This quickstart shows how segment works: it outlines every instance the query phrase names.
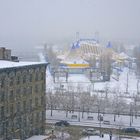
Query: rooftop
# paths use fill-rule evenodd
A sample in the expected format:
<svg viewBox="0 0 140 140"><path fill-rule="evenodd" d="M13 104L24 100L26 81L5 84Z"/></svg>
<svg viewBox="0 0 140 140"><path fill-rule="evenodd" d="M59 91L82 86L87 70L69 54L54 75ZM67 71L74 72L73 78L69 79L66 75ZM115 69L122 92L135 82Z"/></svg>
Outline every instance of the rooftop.
<svg viewBox="0 0 140 140"><path fill-rule="evenodd" d="M4 60L0 60L0 69L9 68L20 67L32 65L46 64L48 63L42 62L24 62L22 61L18 62L8 61Z"/></svg>

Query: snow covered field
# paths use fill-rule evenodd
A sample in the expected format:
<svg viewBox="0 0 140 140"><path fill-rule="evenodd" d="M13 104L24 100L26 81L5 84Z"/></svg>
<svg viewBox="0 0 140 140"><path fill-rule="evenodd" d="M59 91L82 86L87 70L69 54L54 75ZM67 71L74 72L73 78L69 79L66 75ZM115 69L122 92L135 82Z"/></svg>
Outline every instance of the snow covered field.
<svg viewBox="0 0 140 140"><path fill-rule="evenodd" d="M128 77L128 93L130 93L130 95L136 94L137 92L137 79L135 74L134 71L129 71L128 68L124 68L119 77L119 81L117 81L112 78L111 78L110 82L107 82L95 83L94 88L96 90L104 90L106 87L110 89L110 91L114 91L116 90L118 92L122 93L126 92L127 84L127 75Z"/></svg>
<svg viewBox="0 0 140 140"><path fill-rule="evenodd" d="M124 68L122 73L121 73L119 77L119 81L114 80L116 79L110 78L112 79L108 82L98 82L94 83L89 80L86 76L87 75L81 74L69 74L68 79L68 83L65 82L65 78L59 77L61 78L57 79L56 83L53 82L53 80L52 76L51 76L49 71L47 70L46 74L47 74L46 80L47 84L46 88L51 90L55 90L55 88L60 86L60 84L62 84L64 85L64 89L68 90L69 85L70 86L74 88L73 89L74 91L78 90L76 89L82 87L82 90L85 91L91 91L92 94L93 88L96 91L105 91L107 88L109 92L117 92L126 96L132 96L137 94L137 90L139 90L140 86L139 87L138 81L134 72L132 71L130 71L126 68ZM128 78L128 82L127 84L127 80ZM138 84L138 89L137 87ZM126 93L127 92L129 93Z"/></svg>
<svg viewBox="0 0 140 140"><path fill-rule="evenodd" d="M87 75L81 74L69 74L68 79L68 83L65 82L65 78L60 77L59 80L58 78L56 83L53 82L53 79L51 73L50 75L49 69L47 69L46 74L46 90L54 90L62 84L64 85L64 89L68 90L69 87L73 87L73 89L74 91L81 87L83 91L91 91L92 94L93 89L97 91L102 91L107 89L111 92L119 92L119 93L124 95L124 93L128 92L130 94L125 94L126 97L127 96L131 96L136 95L140 87L138 83L138 79L137 79L135 74L133 70L129 70L128 68L122 68L122 72L121 72L119 77L119 81L117 81L111 77L111 80L108 82L100 82L94 83L89 80L86 76ZM40 60L41 62L45 62L45 57L41 53L39 54Z"/></svg>

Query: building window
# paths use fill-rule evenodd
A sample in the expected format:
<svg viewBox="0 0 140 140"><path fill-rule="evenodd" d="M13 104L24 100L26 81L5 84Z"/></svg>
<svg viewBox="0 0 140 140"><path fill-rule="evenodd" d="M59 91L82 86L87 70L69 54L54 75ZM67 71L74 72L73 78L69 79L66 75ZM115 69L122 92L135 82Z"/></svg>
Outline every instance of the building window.
<svg viewBox="0 0 140 140"><path fill-rule="evenodd" d="M38 81L39 77L37 72L35 75L35 81Z"/></svg>
<svg viewBox="0 0 140 140"><path fill-rule="evenodd" d="M29 94L32 94L32 88L31 85L28 89Z"/></svg>
<svg viewBox="0 0 140 140"><path fill-rule="evenodd" d="M23 88L23 96L25 97L27 93L27 92L26 88Z"/></svg>
<svg viewBox="0 0 140 140"><path fill-rule="evenodd" d="M26 83L26 75L24 75L23 78L23 83Z"/></svg>
<svg viewBox="0 0 140 140"><path fill-rule="evenodd" d="M32 111L32 99L30 99L29 104L29 110Z"/></svg>
<svg viewBox="0 0 140 140"><path fill-rule="evenodd" d="M26 127L27 125L27 118L25 116L23 119L23 126Z"/></svg>
<svg viewBox="0 0 140 140"><path fill-rule="evenodd" d="M10 92L9 98L11 99L9 100L14 100L14 93L12 89Z"/></svg>
<svg viewBox="0 0 140 140"><path fill-rule="evenodd" d="M41 72L41 80L44 80L44 74L45 73Z"/></svg>
<svg viewBox="0 0 140 140"><path fill-rule="evenodd" d="M26 101L23 101L23 111L26 112Z"/></svg>
<svg viewBox="0 0 140 140"><path fill-rule="evenodd" d="M35 105L37 108L38 104L38 98L35 98Z"/></svg>
<svg viewBox="0 0 140 140"><path fill-rule="evenodd" d="M16 98L20 98L20 94L21 90L19 89L17 89L16 92Z"/></svg>
<svg viewBox="0 0 140 140"><path fill-rule="evenodd" d="M2 106L1 109L1 118L3 119L5 115L4 114L4 106Z"/></svg>
<svg viewBox="0 0 140 140"><path fill-rule="evenodd" d="M19 101L16 106L16 107L18 114L21 110L21 105Z"/></svg>
<svg viewBox="0 0 140 140"><path fill-rule="evenodd" d="M35 93L38 93L38 85L36 85L35 88Z"/></svg>
<svg viewBox="0 0 140 140"><path fill-rule="evenodd" d="M29 81L32 82L32 74L30 74L29 77Z"/></svg>
<svg viewBox="0 0 140 140"><path fill-rule="evenodd" d="M13 103L10 107L10 114L13 115L14 110Z"/></svg>
<svg viewBox="0 0 140 140"><path fill-rule="evenodd" d="M39 113L36 113L36 123L40 122L39 121Z"/></svg>
<svg viewBox="0 0 140 140"><path fill-rule="evenodd" d="M42 95L41 100L41 105L44 105L44 97Z"/></svg>
<svg viewBox="0 0 140 140"><path fill-rule="evenodd" d="M34 119L34 114L31 114L31 119L30 122L32 126Z"/></svg>
<svg viewBox="0 0 140 140"><path fill-rule="evenodd" d="M42 120L43 124L45 120L45 113L46 112L42 111Z"/></svg>
<svg viewBox="0 0 140 140"><path fill-rule="evenodd" d="M44 86L44 84L42 84L41 87L41 91L44 92L45 91Z"/></svg>
<svg viewBox="0 0 140 140"><path fill-rule="evenodd" d="M5 96L5 94L3 90L0 95L0 101L3 102L4 102Z"/></svg>
<svg viewBox="0 0 140 140"><path fill-rule="evenodd" d="M17 85L20 84L20 76L17 76Z"/></svg>
<svg viewBox="0 0 140 140"><path fill-rule="evenodd" d="M10 86L13 86L14 80L14 78L12 76L9 81L10 81Z"/></svg>
<svg viewBox="0 0 140 140"><path fill-rule="evenodd" d="M3 79L5 78L1 79L0 84L1 88L3 88L5 84L5 79Z"/></svg>

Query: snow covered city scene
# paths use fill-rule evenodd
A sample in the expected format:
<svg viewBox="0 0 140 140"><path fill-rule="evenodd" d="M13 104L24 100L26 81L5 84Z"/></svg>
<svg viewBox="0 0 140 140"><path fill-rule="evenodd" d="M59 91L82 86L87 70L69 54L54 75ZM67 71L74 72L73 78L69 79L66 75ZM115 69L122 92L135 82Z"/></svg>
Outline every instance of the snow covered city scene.
<svg viewBox="0 0 140 140"><path fill-rule="evenodd" d="M0 140L140 140L140 0L0 0Z"/></svg>

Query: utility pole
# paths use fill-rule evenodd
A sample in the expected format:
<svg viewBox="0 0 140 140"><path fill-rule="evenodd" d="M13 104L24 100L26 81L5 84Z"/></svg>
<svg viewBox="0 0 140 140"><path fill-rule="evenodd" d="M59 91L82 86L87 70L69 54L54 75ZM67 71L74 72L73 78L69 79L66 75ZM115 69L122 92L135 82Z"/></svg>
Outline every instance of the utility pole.
<svg viewBox="0 0 140 140"><path fill-rule="evenodd" d="M80 123L80 106L79 108L79 114L78 117L79 115L78 120Z"/></svg>
<svg viewBox="0 0 140 140"><path fill-rule="evenodd" d="M100 138L102 134L101 129L101 114L99 120L100 118Z"/></svg>
<svg viewBox="0 0 140 140"><path fill-rule="evenodd" d="M128 79L129 81L128 72L127 74L127 79L126 88L126 92L128 95Z"/></svg>
<svg viewBox="0 0 140 140"><path fill-rule="evenodd" d="M50 93L50 101L51 113L51 117L53 114L53 102L52 91L50 91L49 95Z"/></svg>
<svg viewBox="0 0 140 140"><path fill-rule="evenodd" d="M139 94L139 78L137 81L137 94Z"/></svg>
<svg viewBox="0 0 140 140"><path fill-rule="evenodd" d="M132 118L131 120L132 115L131 117L132 113L132 104L130 102L130 128L132 124Z"/></svg>

